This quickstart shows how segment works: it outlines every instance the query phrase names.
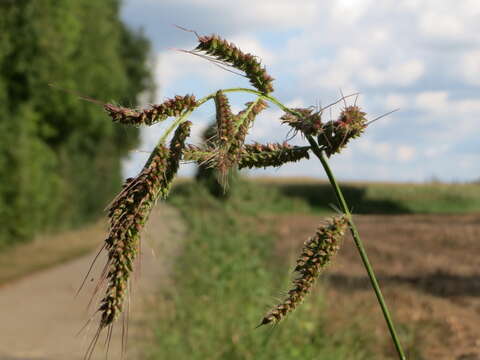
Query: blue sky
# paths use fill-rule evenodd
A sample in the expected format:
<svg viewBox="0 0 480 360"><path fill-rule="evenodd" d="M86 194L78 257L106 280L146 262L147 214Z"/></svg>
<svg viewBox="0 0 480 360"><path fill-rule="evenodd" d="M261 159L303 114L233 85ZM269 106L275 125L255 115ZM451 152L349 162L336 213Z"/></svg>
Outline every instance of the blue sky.
<svg viewBox="0 0 480 360"><path fill-rule="evenodd" d="M240 1L234 2L215 0L125 0L122 13L123 19L134 28L142 27L153 44L154 71L158 89L156 103L178 94L193 93L200 98L220 88L249 86L245 79L225 71L198 57L179 52L174 49L193 49L196 45L195 35L175 28L176 24L195 30L201 34L217 34L233 42L243 50L259 56L270 74L275 78L273 95L289 106L325 105L339 98L341 89L344 94L361 92L358 102L371 119L397 108L401 110L373 124L362 137L351 142L347 150L331 159L331 165L339 178L347 180L402 181L468 181L480 178L480 2L476 0L397 1L349 0L324 1L318 0L290 1L286 0ZM272 105L256 122L248 140L261 142L283 141L289 129L281 125L279 119L282 113ZM164 128L157 125L142 131L142 144L126 162L125 172L130 177L140 169ZM267 175L324 177L318 161L310 160L276 169L256 170L251 175ZM190 118L195 123L193 143L214 116L213 106L208 104ZM239 110L249 97L232 95L233 110ZM193 165L184 165L180 175L192 175ZM299 136L291 142L302 145L303 141ZM331 115L334 119L341 108L334 108ZM326 121L331 114L325 113Z"/></svg>

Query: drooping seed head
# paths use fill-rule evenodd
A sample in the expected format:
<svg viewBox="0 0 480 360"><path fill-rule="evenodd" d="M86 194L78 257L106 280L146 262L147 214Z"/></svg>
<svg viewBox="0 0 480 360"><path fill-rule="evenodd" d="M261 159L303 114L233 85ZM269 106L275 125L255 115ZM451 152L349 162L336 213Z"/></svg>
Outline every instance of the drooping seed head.
<svg viewBox="0 0 480 360"><path fill-rule="evenodd" d="M101 313L100 330L112 324L123 310L123 304L128 286L130 275L133 270L133 264L137 254L140 238L140 234L159 195L166 186L165 175L168 165L169 150L164 145L159 145L154 150L149 160L139 175L133 179L127 179L123 189L110 205L108 209L110 228L108 236L105 242L105 247L108 254L108 259L105 269L107 283L105 295L101 301L99 309Z"/></svg>
<svg viewBox="0 0 480 360"><path fill-rule="evenodd" d="M317 135L322 131L322 127L321 112L314 112L314 108L296 108L292 110L298 113L300 115L296 115L291 113L286 113L281 117L282 123L287 124L297 131L299 131L304 134L313 136Z"/></svg>
<svg viewBox="0 0 480 360"><path fill-rule="evenodd" d="M178 171L180 163L182 159L184 150L186 145L185 142L188 137L189 137L192 123L189 121L185 121L178 126L170 143L169 152L169 156L165 173L165 185L163 189L161 194L163 198L166 198L170 189L172 182Z"/></svg>
<svg viewBox="0 0 480 360"><path fill-rule="evenodd" d="M123 107L120 107L109 104L104 105L104 108L107 112L114 122L131 125L151 125L157 122L163 121L169 117L177 117L183 112L193 110L197 105L194 95L177 96L171 99L168 99L162 103L157 105L152 105L151 108L138 111Z"/></svg>
<svg viewBox="0 0 480 360"><path fill-rule="evenodd" d="M367 124L367 120L365 117L366 113L361 111L358 106L347 106L341 113L339 117L336 121L331 121L325 124L317 138L319 144L328 156L340 152L347 144L350 140L359 137L363 132Z"/></svg>
<svg viewBox="0 0 480 360"><path fill-rule="evenodd" d="M259 326L279 322L289 313L297 307L311 290L322 269L326 267L338 250L342 239L348 226L347 217L343 216L342 217L332 218L328 224L318 228L315 235L305 242L301 254L298 259L296 264L295 271L298 275L293 281L293 288L289 290L288 295L283 301L264 316L259 325Z"/></svg>
<svg viewBox="0 0 480 360"><path fill-rule="evenodd" d="M273 91L273 85L272 87L273 78L267 74L266 70L257 59L254 55L248 53L244 53L234 45L216 35L211 35L209 36L203 36L199 37L199 43L195 50L204 52L219 61L245 72L246 76L250 81L251 84L261 92L266 94Z"/></svg>
<svg viewBox="0 0 480 360"><path fill-rule="evenodd" d="M230 156L229 149L234 140L236 130L235 128L234 117L231 111L228 99L224 93L219 90L215 96L216 112L217 134L215 141L214 141L216 148L215 164L218 171L218 181L226 190L229 170L234 166L234 159Z"/></svg>
<svg viewBox="0 0 480 360"><path fill-rule="evenodd" d="M272 166L277 167L289 162L295 162L305 158L309 158L309 147L293 147L286 143L280 144L276 143L266 144L266 145L255 143L256 144L246 145L241 149L238 165L239 169L244 168L263 168Z"/></svg>
<svg viewBox="0 0 480 360"><path fill-rule="evenodd" d="M217 141L219 146L224 148L228 144L232 142L235 135L235 127L233 119L233 115L231 111L228 99L224 93L220 89L216 94L214 99L215 101L216 109Z"/></svg>
<svg viewBox="0 0 480 360"><path fill-rule="evenodd" d="M233 158L235 163L239 162L241 150L244 144L245 140L250 128L253 124L256 117L259 113L268 107L267 103L260 99L258 99L254 102L250 102L245 104L246 108L238 113L235 117L235 121L237 124L237 128L235 136L231 145L230 144L229 153Z"/></svg>

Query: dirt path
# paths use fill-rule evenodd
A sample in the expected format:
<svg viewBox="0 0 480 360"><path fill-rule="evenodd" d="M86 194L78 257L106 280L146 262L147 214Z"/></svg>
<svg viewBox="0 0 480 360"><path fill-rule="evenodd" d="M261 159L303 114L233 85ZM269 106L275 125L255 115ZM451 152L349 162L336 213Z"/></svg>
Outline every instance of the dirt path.
<svg viewBox="0 0 480 360"><path fill-rule="evenodd" d="M88 318L86 308L105 258L99 259L96 266L96 270L89 278L88 284L76 299L75 294L94 256L90 255L32 275L0 288L0 360L73 360L82 359L98 323L94 322L89 329L76 336ZM169 269L173 259L179 248L180 241L183 236L183 228L180 218L175 210L162 204L152 214L142 242L141 273L135 280L130 317L128 359L141 359L141 349L134 346L141 343L146 331L145 322L149 319L145 311L153 300L155 289L168 285ZM109 352L109 359L120 359L121 339L121 330L122 326L120 321L113 334ZM105 347L101 340L92 359L105 359ZM105 234L98 233L98 240L100 245Z"/></svg>
<svg viewBox="0 0 480 360"><path fill-rule="evenodd" d="M399 328L405 346L408 350L408 359L463 360L480 360L480 214L451 216L444 215L356 216L355 220L366 246L371 261L379 278L384 294ZM338 255L324 276L327 280L326 295L332 317L330 324L347 323L354 318L367 326L366 331L374 331L384 342L378 345L386 357L395 358L390 341L373 292L352 240L347 237ZM277 249L279 256L289 256L292 264L302 243L312 234L320 219L316 216L283 216L276 221L280 238Z"/></svg>

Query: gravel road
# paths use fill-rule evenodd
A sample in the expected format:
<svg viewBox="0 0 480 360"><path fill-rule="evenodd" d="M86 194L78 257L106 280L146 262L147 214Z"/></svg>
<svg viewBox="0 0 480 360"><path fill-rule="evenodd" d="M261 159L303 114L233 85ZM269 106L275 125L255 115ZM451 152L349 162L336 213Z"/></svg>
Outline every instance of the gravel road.
<svg viewBox="0 0 480 360"><path fill-rule="evenodd" d="M102 267L105 262L105 256L99 259L82 292L75 298L75 294L89 267L95 254L90 255L31 275L0 288L0 307L1 311L0 330L0 360L73 360L82 359L99 322L94 322L77 336L77 334L87 321L92 311L86 309ZM142 252L139 272L134 278L134 289L132 297L129 332L128 359L141 359L142 350L134 346L142 341L131 341L140 338L148 331L145 324L148 317L146 311L153 301L155 290L169 283L169 269L183 239L183 225L177 212L161 203L153 212L142 240ZM121 333L122 325L119 321L113 333L109 351L109 359L120 359L121 347ZM92 359L105 359L105 347L103 339L98 345ZM98 233L100 247L105 235ZM98 305L94 303L93 309Z"/></svg>

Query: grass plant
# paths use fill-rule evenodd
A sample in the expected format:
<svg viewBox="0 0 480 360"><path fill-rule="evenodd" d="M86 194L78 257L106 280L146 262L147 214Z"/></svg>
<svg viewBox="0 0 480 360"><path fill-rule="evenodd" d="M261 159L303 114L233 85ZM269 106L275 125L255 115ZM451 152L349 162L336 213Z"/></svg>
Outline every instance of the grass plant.
<svg viewBox="0 0 480 360"><path fill-rule="evenodd" d="M229 169L247 167L277 167L312 155L318 158L326 173L345 221L349 227L387 323L396 350L400 359L406 359L389 312L352 217L348 205L328 163L327 159L343 150L349 141L359 137L366 129L369 123L365 113L356 104L348 106L344 96L341 100L346 103L337 120L323 122L322 115L326 108L289 108L270 94L274 91L272 78L256 56L242 52L239 48L216 35L197 36L198 46L193 50L188 52L206 59L221 67L242 72L254 88L239 88L221 89L198 100L192 95L178 96L144 110L129 109L108 104L103 106L113 121L137 126L148 125L175 117L174 121L167 128L141 173L134 179L128 179L122 191L109 208L110 232L104 246L110 257L104 273L105 295L98 310L101 314L100 325L87 354L88 358L102 330L107 329L107 340L110 335L112 325L122 311L142 230L151 209L158 198L165 198L178 168L179 160L195 161L201 164L207 163L218 169L219 181L226 185ZM244 144L245 136L254 121L254 117L267 103L280 108L284 113L280 120L294 132L307 140L305 146L294 146L287 144ZM188 133L184 128L191 113L210 100L215 101L217 116L217 133L206 146L198 147L185 144ZM243 114L232 115L227 98L233 93L245 93L255 97ZM282 309L278 307L262 320L262 324L279 322L294 306L288 306ZM312 282L318 274L317 268L311 264L299 270L305 276L302 281ZM310 285L297 283L301 287L302 299ZM175 135L168 150L166 141L175 130ZM316 269L306 281L305 269ZM307 263L317 259L322 253L313 253ZM310 251L326 251L320 245ZM181 141L176 140L179 134L184 134ZM340 228L333 231L341 233Z"/></svg>

